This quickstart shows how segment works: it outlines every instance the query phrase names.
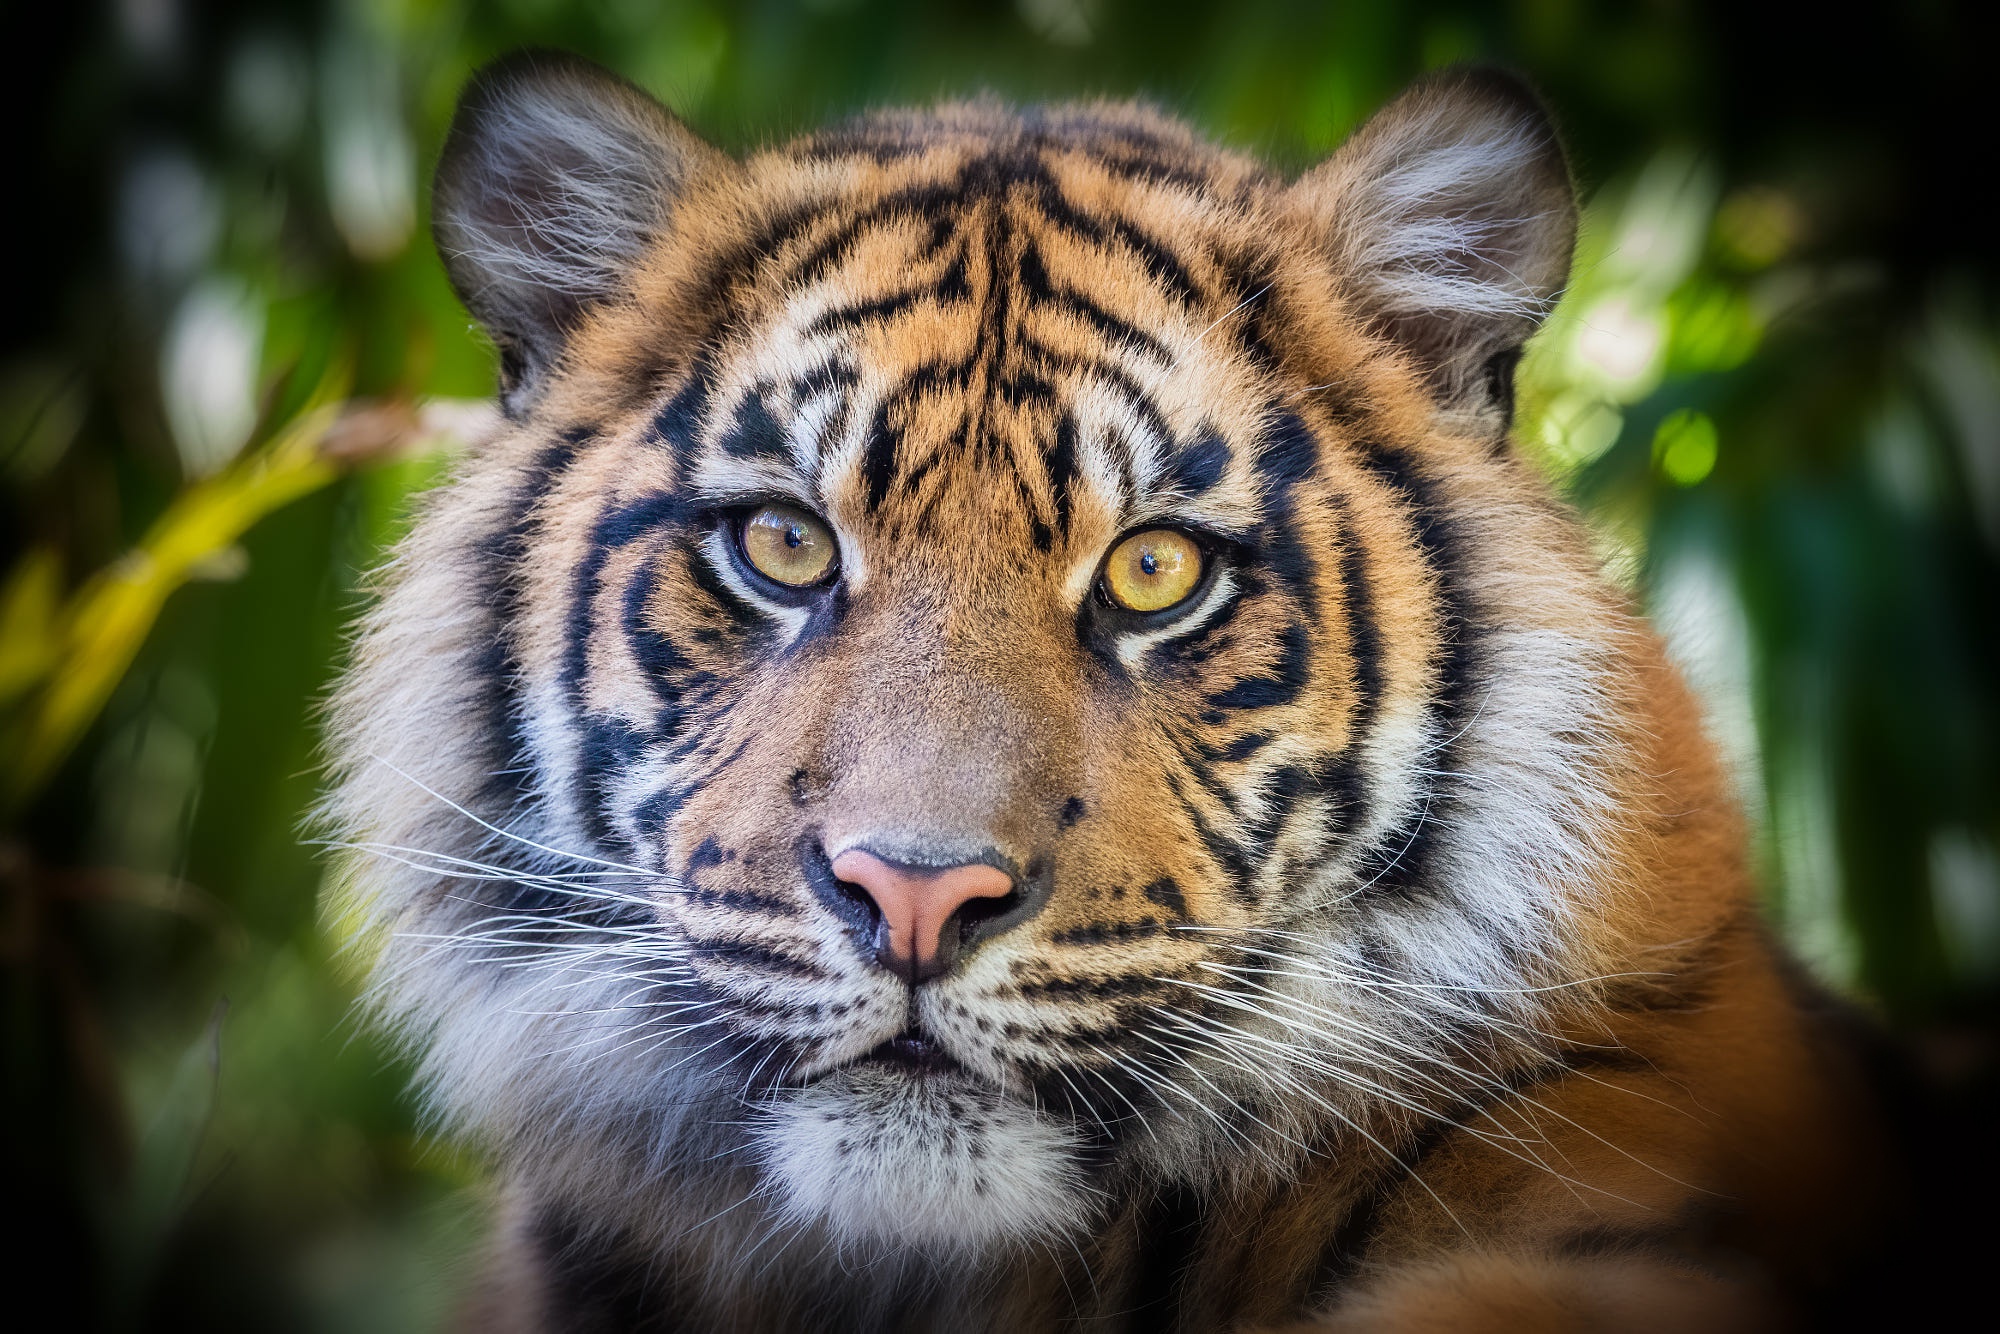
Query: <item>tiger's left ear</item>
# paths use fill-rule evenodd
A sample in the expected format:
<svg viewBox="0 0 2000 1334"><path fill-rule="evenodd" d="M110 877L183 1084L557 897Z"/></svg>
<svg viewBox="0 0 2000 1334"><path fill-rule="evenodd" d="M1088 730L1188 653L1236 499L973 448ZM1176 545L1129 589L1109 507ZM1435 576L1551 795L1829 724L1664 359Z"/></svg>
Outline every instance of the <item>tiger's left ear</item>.
<svg viewBox="0 0 2000 1334"><path fill-rule="evenodd" d="M448 274L460 298L486 329L500 355L501 405L510 416L524 416L562 358L568 341L591 307L623 295L635 270L697 178L733 169L734 163L693 135L653 98L610 72L571 55L526 50L483 67L463 94L443 148L434 184L432 229Z"/></svg>
<svg viewBox="0 0 2000 1334"><path fill-rule="evenodd" d="M1295 182L1291 194L1317 224L1346 293L1372 325L1402 344L1424 368L1441 407L1505 425L1512 416L1514 370L1524 343L1555 304L1567 280L1577 227L1575 193L1553 124L1538 97L1518 79L1492 69L1449 70L1415 85L1364 125L1330 159Z"/></svg>

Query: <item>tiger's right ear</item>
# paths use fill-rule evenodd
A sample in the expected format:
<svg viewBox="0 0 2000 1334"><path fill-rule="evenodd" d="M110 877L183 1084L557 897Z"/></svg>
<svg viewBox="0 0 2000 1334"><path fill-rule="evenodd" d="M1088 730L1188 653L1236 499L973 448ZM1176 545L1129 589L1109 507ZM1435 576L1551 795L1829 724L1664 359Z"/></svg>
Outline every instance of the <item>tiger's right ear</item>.
<svg viewBox="0 0 2000 1334"><path fill-rule="evenodd" d="M436 172L433 202L433 235L456 293L487 331L500 354L501 407L515 418L528 411L588 308L623 293L634 267L669 220L675 204L697 174L734 165L687 130L652 97L604 69L576 58L547 52L523 52L488 65L472 79L455 113Z"/></svg>
<svg viewBox="0 0 2000 1334"><path fill-rule="evenodd" d="M1524 344L1554 306L1566 285L1577 228L1577 206L1565 156L1545 107L1527 84L1496 69L1462 68L1429 76L1375 115L1326 162L1298 179L1291 193L1313 219L1350 300L1375 328L1400 344L1423 370L1439 406L1504 430L1512 416L1514 370Z"/></svg>

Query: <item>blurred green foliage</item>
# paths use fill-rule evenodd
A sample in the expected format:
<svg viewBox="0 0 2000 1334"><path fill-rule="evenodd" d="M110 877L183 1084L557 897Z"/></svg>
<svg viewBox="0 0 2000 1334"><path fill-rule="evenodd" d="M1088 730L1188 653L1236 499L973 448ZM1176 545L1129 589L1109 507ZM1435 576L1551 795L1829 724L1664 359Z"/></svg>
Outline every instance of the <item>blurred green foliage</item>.
<svg viewBox="0 0 2000 1334"><path fill-rule="evenodd" d="M1574 288L1524 367L1522 439L1590 517L1608 568L1655 616L1703 696L1751 812L1774 915L1811 964L1927 1043L1946 1075L1985 1070L2000 963L1997 564L2000 559L2000 326L1969 133L1985 123L1969 13L1936 2L1761 26L1740 5L1523 0L1508 5L1044 0L943 6L904 1L318 0L300 4L123 0L9 15L14 253L0 382L0 811L6 993L5 1195L35 1238L7 1253L36 1292L60 1280L69 1324L380 1330L438 1325L480 1233L478 1173L424 1136L398 1060L349 1017L354 984L314 912L320 864L299 833L315 791L313 714L370 568L455 439L476 433L492 367L424 239L425 177L460 85L480 62L521 44L573 48L649 86L704 134L737 151L865 106L993 89L1014 98L1144 95L1288 169L1311 163L1421 70L1468 59L1507 62L1540 81L1565 125L1589 205Z"/></svg>

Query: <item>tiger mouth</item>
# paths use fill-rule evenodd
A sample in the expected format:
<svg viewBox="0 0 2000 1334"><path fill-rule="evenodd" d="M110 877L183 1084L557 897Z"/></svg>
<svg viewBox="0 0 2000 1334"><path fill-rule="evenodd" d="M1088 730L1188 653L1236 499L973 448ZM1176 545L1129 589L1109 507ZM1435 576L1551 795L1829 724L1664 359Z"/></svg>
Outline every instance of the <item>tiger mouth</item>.
<svg viewBox="0 0 2000 1334"><path fill-rule="evenodd" d="M969 1073L963 1065L947 1053L935 1039L918 1030L907 1029L867 1052L853 1063L853 1068L872 1068L892 1070L914 1075L948 1075L964 1077Z"/></svg>

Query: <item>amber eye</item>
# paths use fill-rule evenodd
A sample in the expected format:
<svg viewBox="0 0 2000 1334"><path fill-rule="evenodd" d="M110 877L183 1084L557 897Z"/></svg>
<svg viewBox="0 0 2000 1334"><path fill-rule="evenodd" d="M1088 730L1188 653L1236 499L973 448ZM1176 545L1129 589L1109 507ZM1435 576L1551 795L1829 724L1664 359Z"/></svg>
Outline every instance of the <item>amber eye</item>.
<svg viewBox="0 0 2000 1334"><path fill-rule="evenodd" d="M1204 567L1203 549L1188 535L1176 530L1162 528L1142 531L1121 540L1109 555L1100 582L1106 596L1119 607L1139 613L1166 610L1188 598L1200 583Z"/></svg>
<svg viewBox="0 0 2000 1334"><path fill-rule="evenodd" d="M824 521L801 509L775 504L762 506L747 513L741 521L739 539L744 556L757 571L776 582L793 587L805 587L825 580L837 563L837 543Z"/></svg>

